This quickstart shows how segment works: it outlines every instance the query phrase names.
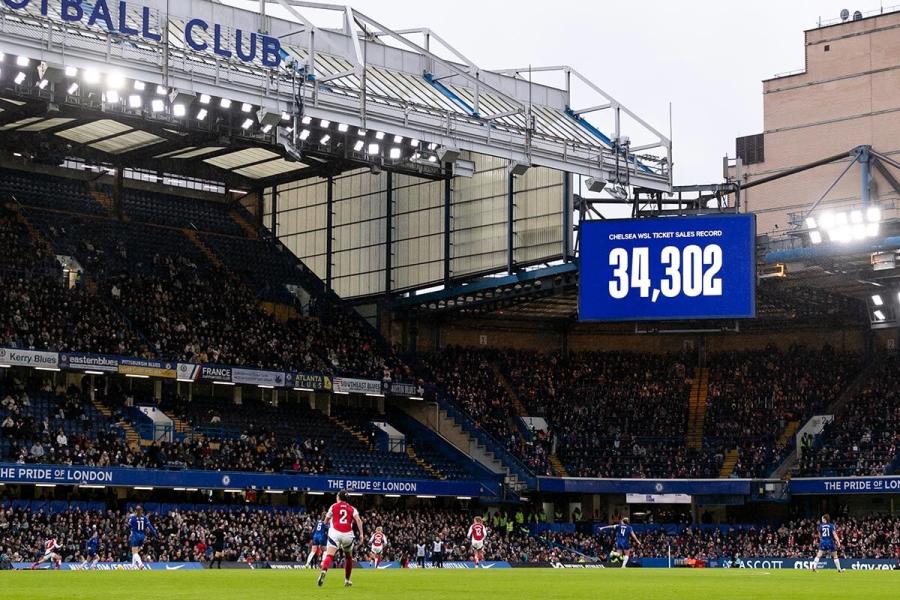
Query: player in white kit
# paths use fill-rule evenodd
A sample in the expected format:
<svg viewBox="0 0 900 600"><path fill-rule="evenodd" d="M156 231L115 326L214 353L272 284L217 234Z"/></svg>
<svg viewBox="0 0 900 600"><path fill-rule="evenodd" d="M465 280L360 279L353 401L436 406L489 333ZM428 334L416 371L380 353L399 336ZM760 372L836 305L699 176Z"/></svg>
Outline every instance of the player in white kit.
<svg viewBox="0 0 900 600"><path fill-rule="evenodd" d="M379 566L383 556L384 550L388 543L386 536L384 535L382 527L378 526L376 529L370 540L371 545L370 560L373 564L376 570Z"/></svg>
<svg viewBox="0 0 900 600"><path fill-rule="evenodd" d="M484 525L482 517L476 516L473 523L468 530L467 537L470 541L473 552L473 559L476 569L484 558L484 547L488 534L488 530Z"/></svg>

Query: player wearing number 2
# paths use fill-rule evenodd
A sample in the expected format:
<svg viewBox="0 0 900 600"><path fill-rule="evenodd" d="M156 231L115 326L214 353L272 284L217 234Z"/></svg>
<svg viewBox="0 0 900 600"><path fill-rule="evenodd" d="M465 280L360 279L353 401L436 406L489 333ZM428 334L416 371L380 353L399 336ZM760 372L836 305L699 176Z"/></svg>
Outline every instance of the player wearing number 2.
<svg viewBox="0 0 900 600"><path fill-rule="evenodd" d="M317 581L317 586L322 586L328 571L334 559L334 556L338 549L343 550L345 558L345 586L349 588L352 584L350 577L352 570L352 550L354 542L353 524L356 524L361 539L365 539L362 520L355 508L346 501L347 494L344 490L337 492L336 501L328 510L325 519L329 526L326 555L322 563L322 569Z"/></svg>

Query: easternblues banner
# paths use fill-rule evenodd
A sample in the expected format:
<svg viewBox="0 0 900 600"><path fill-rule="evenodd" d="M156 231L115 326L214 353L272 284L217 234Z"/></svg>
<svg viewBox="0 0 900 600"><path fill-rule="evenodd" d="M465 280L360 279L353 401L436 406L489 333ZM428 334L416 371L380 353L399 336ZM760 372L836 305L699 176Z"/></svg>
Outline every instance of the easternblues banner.
<svg viewBox="0 0 900 600"><path fill-rule="evenodd" d="M851 477L819 478L792 478L788 484L788 493L793 494L866 494L891 493L896 494L900 493L900 476L883 476L879 477Z"/></svg>
<svg viewBox="0 0 900 600"><path fill-rule="evenodd" d="M85 370L91 370L109 372L118 372L119 358L114 356L92 354L86 353L60 353L60 368L66 369Z"/></svg>
<svg viewBox="0 0 900 600"><path fill-rule="evenodd" d="M205 489L268 489L288 491L304 491L335 492L345 490L361 493L384 494L446 496L467 496L474 497L493 494L487 488L474 481L460 481L456 482L433 480L364 478L360 477L278 474L268 473L202 471L176 471L115 467L105 468L82 466L27 464L0 464L0 483L76 485L94 485L130 487L139 486L167 488L186 487Z"/></svg>
<svg viewBox="0 0 900 600"><path fill-rule="evenodd" d="M750 495L751 480L742 479L664 480L640 479L601 479L579 478L560 478L538 477L538 486L541 492L562 493L610 494L678 494L701 495Z"/></svg>

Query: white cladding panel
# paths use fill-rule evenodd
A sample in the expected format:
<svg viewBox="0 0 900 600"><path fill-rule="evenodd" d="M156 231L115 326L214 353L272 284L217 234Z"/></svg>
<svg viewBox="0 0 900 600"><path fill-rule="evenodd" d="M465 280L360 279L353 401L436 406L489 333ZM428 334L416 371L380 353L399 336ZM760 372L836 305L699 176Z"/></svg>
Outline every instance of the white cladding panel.
<svg viewBox="0 0 900 600"><path fill-rule="evenodd" d="M451 236L451 276L456 276L505 268L507 259L507 210L508 160L485 155L463 152L461 157L475 162L475 174L472 178L454 177L452 183L451 206L452 227Z"/></svg>
<svg viewBox="0 0 900 600"><path fill-rule="evenodd" d="M561 256L563 251L564 172L542 167L532 167L525 174L514 179L514 213L513 217L514 229L514 262L519 263L528 263Z"/></svg>
<svg viewBox="0 0 900 600"><path fill-rule="evenodd" d="M424 286L443 280L443 260L444 256L443 239L444 228L443 211L444 182L427 180L410 176L395 174L393 178L393 201L392 288L396 290Z"/></svg>
<svg viewBox="0 0 900 600"><path fill-rule="evenodd" d="M386 260L385 246L386 236L386 191L387 173L372 174L368 169L361 169L334 178L333 199L334 221L333 240L333 288L340 297L352 297L384 292Z"/></svg>
<svg viewBox="0 0 900 600"><path fill-rule="evenodd" d="M277 237L319 277L324 280L326 275L327 213L327 181L321 177L279 186L277 204ZM271 194L267 190L264 207L264 224L271 224Z"/></svg>

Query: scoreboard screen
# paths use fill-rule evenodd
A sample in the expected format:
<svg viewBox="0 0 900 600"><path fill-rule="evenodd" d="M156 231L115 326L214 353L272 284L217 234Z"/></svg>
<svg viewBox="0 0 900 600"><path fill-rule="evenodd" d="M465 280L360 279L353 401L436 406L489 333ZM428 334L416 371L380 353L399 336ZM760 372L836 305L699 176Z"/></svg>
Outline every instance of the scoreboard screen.
<svg viewBox="0 0 900 600"><path fill-rule="evenodd" d="M616 321L694 319L751 318L755 316L755 215L729 215L589 221L580 224L579 317L581 321Z"/></svg>

